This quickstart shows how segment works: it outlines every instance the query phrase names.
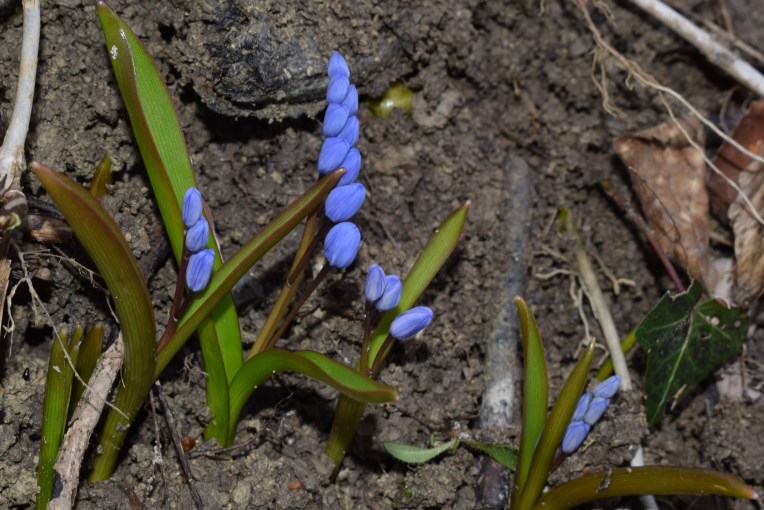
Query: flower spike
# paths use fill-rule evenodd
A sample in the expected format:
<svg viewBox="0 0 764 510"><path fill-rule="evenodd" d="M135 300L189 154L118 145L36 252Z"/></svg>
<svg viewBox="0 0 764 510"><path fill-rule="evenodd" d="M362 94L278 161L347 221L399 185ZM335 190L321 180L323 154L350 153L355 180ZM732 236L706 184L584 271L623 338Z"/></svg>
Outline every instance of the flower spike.
<svg viewBox="0 0 764 510"><path fill-rule="evenodd" d="M350 72L349 67L345 60L342 56L338 51L334 51L330 57L328 65L328 70L327 74L331 77L339 76L350 77Z"/></svg>

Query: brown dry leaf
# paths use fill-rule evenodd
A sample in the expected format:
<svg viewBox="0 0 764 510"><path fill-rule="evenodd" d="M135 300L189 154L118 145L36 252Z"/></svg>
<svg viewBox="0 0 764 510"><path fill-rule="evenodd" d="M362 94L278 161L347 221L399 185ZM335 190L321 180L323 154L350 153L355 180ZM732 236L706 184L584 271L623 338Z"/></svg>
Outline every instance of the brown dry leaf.
<svg viewBox="0 0 764 510"><path fill-rule="evenodd" d="M735 127L732 136L735 141L750 151L756 154L761 154L764 143L764 101L757 101L751 105L750 109ZM709 190L712 210L720 220L727 222L729 207L737 198L737 192L727 181L724 177L715 172L709 172L707 184ZM733 181L738 182L741 172L751 164L752 160L747 156L728 143L724 143L717 154L714 163L725 176Z"/></svg>
<svg viewBox="0 0 764 510"><path fill-rule="evenodd" d="M690 144L674 121L643 131L631 136L624 136L615 141L615 148L632 172L632 181L648 220L655 232L656 238L665 251L684 267L690 276L707 283L709 262L709 224L708 197L705 186L705 164L701 153ZM703 147L705 142L701 123L695 118L679 120L685 130L699 146Z"/></svg>
<svg viewBox="0 0 764 510"><path fill-rule="evenodd" d="M729 185L723 177L715 173L709 173L708 184L714 212L723 219L729 219L734 233L734 249L736 261L735 276L735 285L732 292L732 300L738 304L747 304L759 297L764 289L764 228L754 216L742 197ZM739 151L730 144L725 142L720 149L714 162L724 175L737 183L741 190L748 198L755 209L760 212L764 209L764 174L762 165ZM764 155L764 101L756 101L734 129L732 137L736 142L755 154Z"/></svg>

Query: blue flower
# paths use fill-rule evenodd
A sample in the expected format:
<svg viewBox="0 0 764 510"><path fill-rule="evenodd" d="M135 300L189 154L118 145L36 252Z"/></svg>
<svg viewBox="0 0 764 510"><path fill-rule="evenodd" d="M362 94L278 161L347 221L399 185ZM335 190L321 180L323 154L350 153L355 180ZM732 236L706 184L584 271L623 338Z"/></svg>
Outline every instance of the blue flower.
<svg viewBox="0 0 764 510"><path fill-rule="evenodd" d="M572 417L571 422L579 421L583 420L590 403L592 399L592 395L586 391L580 398L575 409Z"/></svg>
<svg viewBox="0 0 764 510"><path fill-rule="evenodd" d="M367 276L365 291L365 298L370 303L374 303L382 297L385 289L385 274L382 268L376 264L372 264L369 268Z"/></svg>
<svg viewBox="0 0 764 510"><path fill-rule="evenodd" d="M338 169L349 153L351 146L343 139L336 137L325 138L318 160L318 171L322 174L326 174Z"/></svg>
<svg viewBox="0 0 764 510"><path fill-rule="evenodd" d="M365 200L366 192L364 186L360 183L352 183L346 186L339 186L333 189L327 197L325 204L325 212L327 217L333 222L337 223L345 221L351 218L360 208Z"/></svg>
<svg viewBox="0 0 764 510"><path fill-rule="evenodd" d="M350 72L349 67L345 60L338 51L334 51L330 57L328 65L328 75L331 77L339 76L350 77Z"/></svg>
<svg viewBox="0 0 764 510"><path fill-rule="evenodd" d="M334 267L339 269L343 269L349 266L354 260L357 254L360 244L361 235L359 230L353 223L347 222L344 222L334 225L327 235L324 244L324 252L329 264Z"/></svg>
<svg viewBox="0 0 764 510"><path fill-rule="evenodd" d="M402 292L402 283L400 279L397 275L389 275L385 277L385 287L383 295L376 303L376 307L378 311L383 312L393 309L399 304Z"/></svg>
<svg viewBox="0 0 764 510"><path fill-rule="evenodd" d="M337 137L343 140L348 144L349 148L354 146L357 142L359 138L360 125L357 116L351 116L340 132Z"/></svg>
<svg viewBox="0 0 764 510"><path fill-rule="evenodd" d="M327 89L326 101L329 103L341 103L347 94L350 84L348 76L336 75L338 76L330 77Z"/></svg>
<svg viewBox="0 0 764 510"><path fill-rule="evenodd" d="M592 425L599 421L609 405L610 401L611 400L599 397L594 397L591 401L585 414L583 419L587 424Z"/></svg>
<svg viewBox="0 0 764 510"><path fill-rule="evenodd" d="M399 340L404 340L414 336L430 324L433 318L433 313L430 308L422 306L418 306L400 314L394 319L390 326L390 335Z"/></svg>
<svg viewBox="0 0 764 510"><path fill-rule="evenodd" d="M323 127L323 134L327 137L333 137L338 135L345 126L350 116L350 113L345 105L335 103L331 103L327 108L324 118Z"/></svg>
<svg viewBox="0 0 764 510"><path fill-rule="evenodd" d="M340 104L348 109L349 115L356 115L358 108L358 94L356 86L351 83L345 96Z"/></svg>
<svg viewBox="0 0 764 510"><path fill-rule="evenodd" d="M360 151L356 148L351 148L345 159L341 164L340 167L345 168L346 172L340 179L337 185L342 186L347 185L355 181L358 177L361 167L361 156Z"/></svg>
<svg viewBox="0 0 764 510"><path fill-rule="evenodd" d="M566 454L570 454L580 447L590 430L590 425L581 421L570 422L567 428L562 441L562 451Z"/></svg>
<svg viewBox="0 0 764 510"><path fill-rule="evenodd" d="M198 292L204 289L209 282L212 273L214 261L214 252L210 249L206 249L192 254L189 259L186 274L186 281L189 289L193 292Z"/></svg>
<svg viewBox="0 0 764 510"><path fill-rule="evenodd" d="M185 245L190 253L194 253L206 248L209 236L209 224L205 218L200 218L196 223L187 230L185 237Z"/></svg>
<svg viewBox="0 0 764 510"><path fill-rule="evenodd" d="M608 399L613 397L618 390L620 386L621 379L620 376L615 375L608 378L599 384L592 390L592 394L597 397Z"/></svg>
<svg viewBox="0 0 764 510"><path fill-rule="evenodd" d="M186 228L190 228L201 218L203 206L201 193L194 187L190 187L185 193L182 206L182 219Z"/></svg>

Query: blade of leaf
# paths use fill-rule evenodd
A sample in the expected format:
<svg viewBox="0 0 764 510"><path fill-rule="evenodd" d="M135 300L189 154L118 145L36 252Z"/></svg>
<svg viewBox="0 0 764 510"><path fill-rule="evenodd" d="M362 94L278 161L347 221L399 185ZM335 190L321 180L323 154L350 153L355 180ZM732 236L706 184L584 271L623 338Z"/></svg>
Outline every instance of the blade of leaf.
<svg viewBox="0 0 764 510"><path fill-rule="evenodd" d="M112 296L125 344L125 357L120 387L114 405L128 416L127 420L112 408L108 414L101 439L102 453L96 457L91 481L102 480L110 475L116 462L119 450L131 423L145 398L153 380L155 363L155 325L151 299L142 274L129 246L114 221L97 199L72 179L33 162L32 169L63 214L103 278Z"/></svg>
<svg viewBox="0 0 764 510"><path fill-rule="evenodd" d="M619 468L590 474L570 481L545 493L534 507L534 510L566 510L581 504L600 499L619 496L634 496L643 494L664 495L716 495L750 499L759 499L755 490L748 486L736 476L702 469L667 466L645 466L643 467Z"/></svg>
<svg viewBox="0 0 764 510"><path fill-rule="evenodd" d="M292 352L281 349L274 348L253 356L246 361L230 386L231 406L229 437L233 437L240 412L249 397L256 388L275 373L287 371L299 373L331 386L347 397L357 401L368 403L385 403L397 399L397 391L393 388L365 377L352 368L337 362L321 354L311 351Z"/></svg>
<svg viewBox="0 0 764 510"><path fill-rule="evenodd" d="M516 470L518 463L518 449L514 445L508 444L491 444L473 440L464 440L461 442L470 447L476 449L488 455L506 468L512 470Z"/></svg>
<svg viewBox="0 0 764 510"><path fill-rule="evenodd" d="M76 368L77 372L82 380L87 383L91 376L102 350L104 329L102 324L96 324L86 333L79 348L79 353L77 357ZM67 421L70 419L82 394L86 388L78 379L74 379L72 388L71 403L68 414Z"/></svg>
<svg viewBox="0 0 764 510"><path fill-rule="evenodd" d="M518 499L525 485L536 445L543 430L547 412L548 400L548 387L546 361L543 347L535 318L527 304L522 298L516 296L515 301L521 326L524 358L523 421L518 469L512 493L513 500Z"/></svg>
<svg viewBox="0 0 764 510"><path fill-rule="evenodd" d="M63 331L55 333L50 356L46 380L45 393L43 405L43 420L42 424L38 470L38 483L39 490L36 500L36 509L42 510L46 508L52 494L54 483L54 466L57 454L65 431L67 412L70 405L70 398L73 373L71 366L64 353L64 348L68 349L72 363L76 363L76 350L68 346L75 344L82 335L82 329L72 334L72 343L67 340L68 336L67 332Z"/></svg>
<svg viewBox="0 0 764 510"><path fill-rule="evenodd" d="M176 112L165 84L153 60L130 28L102 2L98 2L98 12L114 71L157 202L177 263L181 257L184 234L180 205L187 188L196 185L187 148ZM212 434L221 442L227 442L225 435L228 412L228 385L243 362L239 322L232 298L229 294L222 298L221 303L208 320L202 322L198 329L207 378L207 397L213 420ZM220 268L222 261L215 241L209 243L215 252L214 269ZM214 226L211 218L207 218L211 227L211 240Z"/></svg>
<svg viewBox="0 0 764 510"><path fill-rule="evenodd" d="M547 419L537 446L535 450L525 485L520 496L518 508L523 510L532 508L538 499L546 482L554 455L561 442L565 431L569 423L581 394L586 384L588 373L594 353L595 342L593 338L589 343L583 355L573 370L567 378L559 395Z"/></svg>
<svg viewBox="0 0 764 510"><path fill-rule="evenodd" d="M383 445L390 455L403 462L411 464L420 464L425 463L433 459L439 455L447 451L455 448L459 443L458 437L451 440L430 448L423 448L412 445L394 442L384 442Z"/></svg>
<svg viewBox="0 0 764 510"><path fill-rule="evenodd" d="M470 205L468 200L447 217L432 236L404 280L401 298L398 306L384 315L372 335L368 360L373 361L384 342L393 319L400 313L410 308L424 291L455 248L463 230ZM335 475L341 463L363 415L365 405L352 401L341 396L338 402L332 429L324 452L335 462Z"/></svg>
<svg viewBox="0 0 764 510"><path fill-rule="evenodd" d="M699 304L702 296L702 286L696 280L685 293L673 297L666 295L659 302L642 320L636 330L637 341L647 353L646 387L646 412L649 425L654 426L661 420L666 403L691 394L700 383L731 358L739 354L746 337L748 320L746 315L740 308L728 308L721 302L712 300Z"/></svg>
<svg viewBox="0 0 764 510"><path fill-rule="evenodd" d="M204 319L230 291L233 286L256 262L287 234L293 230L301 221L319 207L344 173L344 170L338 170L325 176L291 204L257 233L214 273L206 289L195 298L180 321L174 334L157 356L156 377L160 375L163 370L193 332Z"/></svg>

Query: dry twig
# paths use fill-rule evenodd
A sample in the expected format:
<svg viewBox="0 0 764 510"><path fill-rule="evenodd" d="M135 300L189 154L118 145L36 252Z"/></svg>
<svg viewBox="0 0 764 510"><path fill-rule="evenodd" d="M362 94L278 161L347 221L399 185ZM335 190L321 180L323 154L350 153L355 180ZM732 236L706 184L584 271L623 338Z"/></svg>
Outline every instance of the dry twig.
<svg viewBox="0 0 764 510"><path fill-rule="evenodd" d="M61 489L57 496L51 500L48 506L49 510L72 509L79 481L80 467L92 433L101 415L107 396L122 365L124 347L122 338L120 334L116 340L100 357L72 418L71 423L60 448L54 468Z"/></svg>

